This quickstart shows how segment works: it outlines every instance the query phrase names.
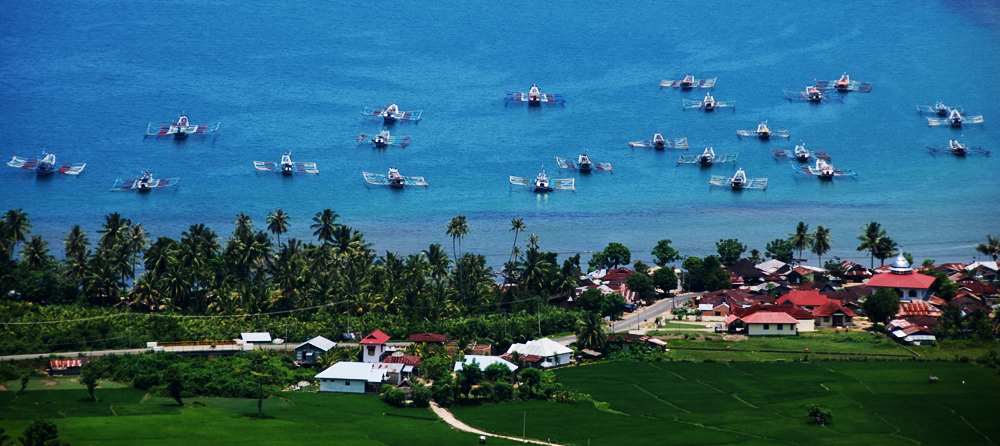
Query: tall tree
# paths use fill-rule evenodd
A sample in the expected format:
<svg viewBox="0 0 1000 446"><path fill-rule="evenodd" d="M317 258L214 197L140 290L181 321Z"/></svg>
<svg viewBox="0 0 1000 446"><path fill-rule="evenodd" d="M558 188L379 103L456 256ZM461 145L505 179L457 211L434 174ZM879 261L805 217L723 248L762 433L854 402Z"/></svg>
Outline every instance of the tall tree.
<svg viewBox="0 0 1000 446"><path fill-rule="evenodd" d="M470 228L465 216L459 215L450 220L446 228L446 232L453 240L453 257L458 260L458 251L455 247L456 239L460 247L462 238L469 234Z"/></svg>
<svg viewBox="0 0 1000 446"><path fill-rule="evenodd" d="M99 381L103 377L105 370L98 362L86 362L81 368L80 377L80 383L86 387L90 396L93 401L97 401L94 391Z"/></svg>
<svg viewBox="0 0 1000 446"><path fill-rule="evenodd" d="M899 246L895 240L887 236L879 239L877 245L877 249L874 255L875 257L880 259L881 265L884 265L885 260L889 258L894 257L899 254L898 250Z"/></svg>
<svg viewBox="0 0 1000 446"><path fill-rule="evenodd" d="M729 239L721 240L715 244L719 255L719 260L725 268L729 268L736 264L739 261L742 254L748 250L747 246L739 242L738 239L731 238Z"/></svg>
<svg viewBox="0 0 1000 446"><path fill-rule="evenodd" d="M277 209L269 214L266 220L267 228L271 233L276 235L278 239L278 245L281 245L280 235L288 231L288 224L290 217L281 209Z"/></svg>
<svg viewBox="0 0 1000 446"><path fill-rule="evenodd" d="M681 258L679 251L670 246L671 240L669 239L663 239L658 241L651 253L655 258L654 263L663 268L666 264L675 262Z"/></svg>
<svg viewBox="0 0 1000 446"><path fill-rule="evenodd" d="M874 259L878 252L881 241L886 235L886 230L882 229L879 223L873 221L862 227L862 232L857 237L860 242L861 242L856 250L859 251L868 251L871 256L871 263L870 268L874 268Z"/></svg>
<svg viewBox="0 0 1000 446"><path fill-rule="evenodd" d="M979 244L976 248L976 251L990 257L995 261L1000 260L1000 238L992 235L987 235L987 243L983 244Z"/></svg>
<svg viewBox="0 0 1000 446"><path fill-rule="evenodd" d="M772 241L767 244L765 254L766 256L780 261L786 263L791 263L794 256L794 246L790 241L778 238Z"/></svg>
<svg viewBox="0 0 1000 446"><path fill-rule="evenodd" d="M325 209L322 211L317 213L312 220L314 223L309 227L314 230L313 235L317 237L319 241L325 244L331 243L334 238L334 231L340 225L337 221L340 215L330 209Z"/></svg>
<svg viewBox="0 0 1000 446"><path fill-rule="evenodd" d="M526 231L526 226L521 218L513 218L511 221L511 227L510 231L516 232L515 233L514 241L509 259L509 262L514 260L515 256L515 250L517 247L517 239L518 233Z"/></svg>
<svg viewBox="0 0 1000 446"><path fill-rule="evenodd" d="M801 221L797 225L795 232L787 234L789 237L788 239L799 252L799 259L801 259L804 250L811 247L813 240L813 236L808 231L808 225Z"/></svg>
<svg viewBox="0 0 1000 446"><path fill-rule="evenodd" d="M30 268L36 270L41 270L51 262L54 261L54 257L49 254L49 243L43 240L41 236L35 235L25 244L20 253L22 262Z"/></svg>
<svg viewBox="0 0 1000 446"><path fill-rule="evenodd" d="M239 213L236 219L232 224L235 226L233 236L238 239L243 239L250 236L255 232L253 224L254 222L249 215L243 213Z"/></svg>
<svg viewBox="0 0 1000 446"><path fill-rule="evenodd" d="M582 349L602 349L607 341L607 334L604 320L599 313L591 312L584 312L580 317L577 324L576 339L578 347Z"/></svg>
<svg viewBox="0 0 1000 446"><path fill-rule="evenodd" d="M26 241L31 232L30 230L32 226L28 214L21 209L9 210L5 212L2 218L6 224L6 228L13 240L14 248L16 251L17 243Z"/></svg>
<svg viewBox="0 0 1000 446"><path fill-rule="evenodd" d="M629 249L621 243L612 242L603 250L604 262L604 267L609 268L616 268L621 265L627 265L631 263L631 254Z"/></svg>
<svg viewBox="0 0 1000 446"><path fill-rule="evenodd" d="M176 400L179 406L183 406L182 395L184 388L184 378L182 372L182 366L179 364L173 364L164 371L162 380L165 384L170 397Z"/></svg>
<svg viewBox="0 0 1000 446"><path fill-rule="evenodd" d="M66 443L62 442L59 438L58 429L56 425L50 421L40 418L36 418L34 422L26 428L19 439L20 446L70 446Z"/></svg>
<svg viewBox="0 0 1000 446"><path fill-rule="evenodd" d="M873 294L867 297L863 303L862 308L869 320L875 323L885 324L889 321L891 317L898 313L900 305L900 300L898 292L893 289L887 288L880 288Z"/></svg>
<svg viewBox="0 0 1000 446"><path fill-rule="evenodd" d="M105 221L98 233L101 234L98 244L99 247L107 250L122 243L126 240L129 221L125 219L119 213L115 212L105 216Z"/></svg>
<svg viewBox="0 0 1000 446"><path fill-rule="evenodd" d="M80 225L75 225L65 234L63 244L64 254L67 259L71 258L76 259L85 259L89 248L89 240L86 232L82 229Z"/></svg>
<svg viewBox="0 0 1000 446"><path fill-rule="evenodd" d="M819 260L818 263L822 268L823 263L822 260L822 256L831 250L832 243L832 238L829 230L823 226L817 226L813 235L812 234L812 239L811 251L817 255Z"/></svg>

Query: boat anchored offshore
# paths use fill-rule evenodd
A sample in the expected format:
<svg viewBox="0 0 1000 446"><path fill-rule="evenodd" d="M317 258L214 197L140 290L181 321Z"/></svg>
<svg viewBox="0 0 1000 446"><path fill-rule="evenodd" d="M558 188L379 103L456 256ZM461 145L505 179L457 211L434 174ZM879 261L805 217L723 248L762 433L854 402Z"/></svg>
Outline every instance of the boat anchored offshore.
<svg viewBox="0 0 1000 446"><path fill-rule="evenodd" d="M872 87L873 83L869 82L862 82L851 80L849 75L845 72L839 79L835 81L831 80L817 81L814 87L821 90L827 90L834 89L840 92L848 92L852 91L865 92L870 92Z"/></svg>
<svg viewBox="0 0 1000 446"><path fill-rule="evenodd" d="M769 128L766 121L759 124L756 131L748 130L736 130L739 137L756 137L762 139L768 139L771 137L790 137L790 136L787 130L777 130Z"/></svg>
<svg viewBox="0 0 1000 446"><path fill-rule="evenodd" d="M811 151L805 148L805 144L800 141L800 144L795 146L794 151L784 150L772 150L776 158L786 157L790 158L794 157L797 161L806 162L811 158L823 159L830 162L830 158L826 151Z"/></svg>
<svg viewBox="0 0 1000 446"><path fill-rule="evenodd" d="M716 108L721 108L730 107L735 108L736 104L736 101L719 101L715 100L711 93L706 93L705 98L701 101L691 101L693 100L682 99L682 109L703 108L707 111L713 110Z"/></svg>
<svg viewBox="0 0 1000 446"><path fill-rule="evenodd" d="M136 190L143 192L156 188L174 186L179 182L179 178L159 179L153 178L152 173L144 169L140 178L136 179L117 179L111 190Z"/></svg>
<svg viewBox="0 0 1000 446"><path fill-rule="evenodd" d="M930 126L949 125L952 127L960 127L964 124L980 124L984 122L984 119L982 115L970 116L965 115L961 109L953 108L948 113L947 118L936 118L926 117Z"/></svg>
<svg viewBox="0 0 1000 446"><path fill-rule="evenodd" d="M383 109L378 109L367 107L362 111L363 115L383 118L384 123L389 124L398 121L418 121L422 115L422 110L414 111L400 111L398 106L394 102Z"/></svg>
<svg viewBox="0 0 1000 446"><path fill-rule="evenodd" d="M405 186L429 186L423 177L412 177L402 176L397 168L390 168L387 174L379 174L367 172L362 172L367 184L371 185L388 186L394 188L401 188Z"/></svg>
<svg viewBox="0 0 1000 446"><path fill-rule="evenodd" d="M582 172L590 172L593 170L603 170L612 171L613 169L610 163L595 163L590 160L588 154L580 154L576 163L572 160L567 158L555 157L560 168L569 169L576 169Z"/></svg>
<svg viewBox="0 0 1000 446"><path fill-rule="evenodd" d="M527 102L531 105L539 105L542 103L561 103L565 102L565 95L561 93L548 93L542 94L536 84L533 84L528 93L519 92L505 91L505 101L522 102Z"/></svg>
<svg viewBox="0 0 1000 446"><path fill-rule="evenodd" d="M629 142L629 146L633 148L638 147L651 147L658 150L662 150L666 148L679 149L688 149L689 147L687 137L666 139L661 133L655 133L652 139L643 141Z"/></svg>
<svg viewBox="0 0 1000 446"><path fill-rule="evenodd" d="M176 122L169 124L159 124L158 131L152 132L152 123L149 124L143 136L164 136L171 135L176 139L183 139L192 134L202 134L209 131L209 125L205 124L199 125L190 124L188 116L182 112L179 116ZM221 122L218 122L211 132L217 131L221 125Z"/></svg>
<svg viewBox="0 0 1000 446"><path fill-rule="evenodd" d="M831 180L836 177L858 176L858 173L849 169L842 169L836 168L825 160L817 158L816 161L815 166L803 165L797 165L792 162L792 169L798 173L815 176L816 176L823 180Z"/></svg>
<svg viewBox="0 0 1000 446"><path fill-rule="evenodd" d="M828 100L842 100L841 96L835 92L826 93L820 89L815 85L810 85L805 87L805 91L796 92L787 90L783 91L784 95L790 100L797 101L797 100L818 103Z"/></svg>
<svg viewBox="0 0 1000 446"><path fill-rule="evenodd" d="M272 162L254 161L255 170L262 171L281 172L282 174L289 175L297 173L305 173L318 174L319 172L315 163L292 162L289 151L282 155L281 161L278 165Z"/></svg>
<svg viewBox="0 0 1000 446"><path fill-rule="evenodd" d="M709 185L714 186L729 187L734 190L753 189L765 189L769 178L752 178L748 179L744 171L741 167L733 176L729 177L717 175L713 175L710 180Z"/></svg>
<svg viewBox="0 0 1000 446"><path fill-rule="evenodd" d="M392 136L388 129L380 131L377 135L362 134L354 141L361 142L370 136L372 137L365 142L373 143L376 148L384 148L391 145L397 145L401 147L405 147L411 138L411 136Z"/></svg>
<svg viewBox="0 0 1000 446"><path fill-rule="evenodd" d="M932 152L949 152L958 156L964 156L968 154L982 154L986 155L990 154L990 151L986 151L980 146L967 146L963 143L957 140L951 139L947 145L927 146L925 147Z"/></svg>
<svg viewBox="0 0 1000 446"><path fill-rule="evenodd" d="M942 101L937 101L933 106L925 105L917 105L918 112L922 114L935 114L938 116L945 117L949 115L952 110L957 110L964 115L964 110L960 107L953 107L945 105Z"/></svg>
<svg viewBox="0 0 1000 446"><path fill-rule="evenodd" d="M679 164L685 163L692 164L698 163L702 166L708 167L716 163L727 163L734 162L737 160L739 153L737 152L728 153L721 155L717 155L712 147L707 147L701 155L682 155L677 162Z"/></svg>
<svg viewBox="0 0 1000 446"><path fill-rule="evenodd" d="M524 177L510 176L509 179L511 184L517 185L530 186L533 192L550 192L554 190L575 190L575 179L550 179L543 168L534 179Z"/></svg>
<svg viewBox="0 0 1000 446"><path fill-rule="evenodd" d="M37 175L48 175L54 173L77 175L81 173L87 163L65 163L57 164L55 155L47 152L43 149L42 157L34 160L15 156L7 164L8 166L30 170L35 170Z"/></svg>
<svg viewBox="0 0 1000 446"><path fill-rule="evenodd" d="M678 88L686 89L695 88L713 88L718 78L701 79L697 79L688 72L682 80L662 80L659 87Z"/></svg>

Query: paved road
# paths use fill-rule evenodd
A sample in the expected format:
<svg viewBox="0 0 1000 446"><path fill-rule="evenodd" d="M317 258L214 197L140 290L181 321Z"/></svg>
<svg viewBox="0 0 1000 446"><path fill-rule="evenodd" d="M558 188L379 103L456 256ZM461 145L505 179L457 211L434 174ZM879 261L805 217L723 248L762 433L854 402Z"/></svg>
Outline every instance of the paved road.
<svg viewBox="0 0 1000 446"><path fill-rule="evenodd" d="M621 320L613 321L608 327L614 332L625 332L638 329L638 324L654 321L656 317L665 315L671 308L683 306L687 302L691 300L701 293L687 293L668 298L662 299L647 307L644 307L632 313L625 314ZM566 346L567 345L576 341L576 336L567 336L552 339Z"/></svg>

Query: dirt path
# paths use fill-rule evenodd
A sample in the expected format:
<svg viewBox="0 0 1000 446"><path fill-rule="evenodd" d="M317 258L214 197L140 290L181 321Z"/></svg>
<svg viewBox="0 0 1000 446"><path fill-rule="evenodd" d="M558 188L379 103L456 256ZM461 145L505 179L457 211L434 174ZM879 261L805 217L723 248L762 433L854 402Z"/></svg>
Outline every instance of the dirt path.
<svg viewBox="0 0 1000 446"><path fill-rule="evenodd" d="M471 427L458 420L446 409L439 406L435 403L431 401L430 406L435 413L443 420L457 430L476 434L484 436L503 438L515 441L522 442L521 438L507 436L490 433ZM559 444L545 441L530 439L525 439L524 442L542 445L547 445L564 446Z"/></svg>

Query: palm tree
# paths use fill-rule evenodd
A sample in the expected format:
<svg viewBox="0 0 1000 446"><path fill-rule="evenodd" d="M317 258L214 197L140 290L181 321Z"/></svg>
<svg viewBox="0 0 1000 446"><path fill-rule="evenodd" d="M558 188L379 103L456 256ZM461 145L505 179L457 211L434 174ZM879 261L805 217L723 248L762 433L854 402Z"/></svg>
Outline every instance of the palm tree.
<svg viewBox="0 0 1000 446"><path fill-rule="evenodd" d="M832 244L831 235L829 229L818 225L812 237L811 251L819 256L819 266L823 268L822 255L830 251Z"/></svg>
<svg viewBox="0 0 1000 446"><path fill-rule="evenodd" d="M976 251L990 257L995 261L999 261L997 260L1000 259L1000 240L997 236L987 235L987 244L980 244L976 247Z"/></svg>
<svg viewBox="0 0 1000 446"><path fill-rule="evenodd" d="M785 234L789 236L788 240L792 243L793 247L799 251L799 257L801 260L803 251L812 245L813 237L812 235L808 233L808 225L801 221L797 225L795 233Z"/></svg>
<svg viewBox="0 0 1000 446"><path fill-rule="evenodd" d="M137 223L128 228L129 238L129 243L133 257L133 262L138 263L140 255L144 255L149 244L149 235L145 230L141 223Z"/></svg>
<svg viewBox="0 0 1000 446"><path fill-rule="evenodd" d="M309 227L315 230L313 233L322 243L327 244L333 241L335 229L341 225L335 221L340 217L337 213L329 209L325 209L322 211L317 213L312 219L314 223Z"/></svg>
<svg viewBox="0 0 1000 446"><path fill-rule="evenodd" d="M98 232L101 236L98 242L98 246L105 249L115 246L125 240L127 231L129 224L127 220L122 218L121 214L115 212L105 216L105 221Z"/></svg>
<svg viewBox="0 0 1000 446"><path fill-rule="evenodd" d="M511 221L512 228L509 230L515 232L515 236L513 245L509 261L513 261L514 257L514 251L517 247L517 239L518 233L526 231L526 226L521 218L513 218Z"/></svg>
<svg viewBox="0 0 1000 446"><path fill-rule="evenodd" d="M897 255L899 246L896 241L889 237L881 237L877 244L877 250L874 255L876 257L880 259L882 266L886 259Z"/></svg>
<svg viewBox="0 0 1000 446"><path fill-rule="evenodd" d="M40 236L36 235L29 240L21 251L21 261L34 270L40 270L55 259L48 252L49 243L43 240Z"/></svg>
<svg viewBox="0 0 1000 446"><path fill-rule="evenodd" d="M599 314L591 312L585 312L578 321L576 335L577 345L582 349L599 349L603 348L607 340L607 334L605 330L605 321Z"/></svg>
<svg viewBox="0 0 1000 446"><path fill-rule="evenodd" d="M76 258L85 257L87 253L89 242L86 232L82 230L81 225L74 225L71 229L65 236L63 244L64 252L66 258Z"/></svg>
<svg viewBox="0 0 1000 446"><path fill-rule="evenodd" d="M442 278L446 277L450 268L451 261L446 253L440 244L435 243L429 246L428 250L423 250L422 254L426 257L427 261L430 265L430 275L434 278Z"/></svg>
<svg viewBox="0 0 1000 446"><path fill-rule="evenodd" d="M3 219L6 224L9 235L12 237L14 244L15 251L18 243L26 241L28 236L30 236L31 223L28 214L21 209L9 210L3 215Z"/></svg>
<svg viewBox="0 0 1000 446"><path fill-rule="evenodd" d="M871 255L871 268L874 268L874 258L879 249L880 240L886 236L886 230L882 229L880 224L874 221L862 227L862 233L857 236L861 243L856 250L859 251L868 251Z"/></svg>
<svg viewBox="0 0 1000 446"><path fill-rule="evenodd" d="M267 229L278 237L278 245L281 245L280 236L283 233L287 232L288 228L288 222L291 218L286 214L284 213L282 209L276 209L275 211L269 214L266 220L267 225Z"/></svg>
<svg viewBox="0 0 1000 446"><path fill-rule="evenodd" d="M453 258L458 259L459 257L455 248L455 242L457 238L460 246L461 239L470 233L469 225L465 216L460 215L451 219L447 226L447 233L453 240Z"/></svg>
<svg viewBox="0 0 1000 446"><path fill-rule="evenodd" d="M529 240L528 247L532 249L538 249L539 247L538 243L539 239L538 235L532 234L530 235L529 236Z"/></svg>
<svg viewBox="0 0 1000 446"><path fill-rule="evenodd" d="M236 227L234 230L234 238L242 239L253 234L254 230L253 223L254 222L246 213L241 213L237 215L237 219L233 223Z"/></svg>

